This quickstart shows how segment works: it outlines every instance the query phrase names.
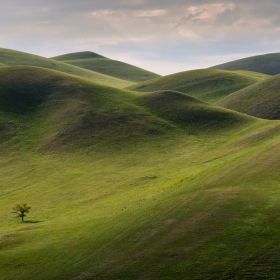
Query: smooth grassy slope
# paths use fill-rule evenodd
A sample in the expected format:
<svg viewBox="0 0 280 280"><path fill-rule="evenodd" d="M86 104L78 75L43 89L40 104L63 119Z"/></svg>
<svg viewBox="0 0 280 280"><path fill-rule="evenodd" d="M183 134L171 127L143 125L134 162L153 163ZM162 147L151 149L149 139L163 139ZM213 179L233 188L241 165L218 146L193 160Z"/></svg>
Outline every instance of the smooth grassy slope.
<svg viewBox="0 0 280 280"><path fill-rule="evenodd" d="M129 87L130 90L145 92L148 92L160 90L174 90L186 93L189 95L207 102L213 103L235 91L260 81L268 77L269 76L257 73L242 71L236 71L236 72L212 69L203 69L201 70L195 70L178 73L158 78Z"/></svg>
<svg viewBox="0 0 280 280"><path fill-rule="evenodd" d="M266 74L271 75L275 75L280 73L280 53L272 53L270 54L260 55L241 59L226 63L214 66L212 68L220 69L225 70L244 70L257 72Z"/></svg>
<svg viewBox="0 0 280 280"><path fill-rule="evenodd" d="M228 108L250 115L266 119L280 119L280 74L275 76L241 90L234 93L221 100L218 104L223 107Z"/></svg>
<svg viewBox="0 0 280 280"><path fill-rule="evenodd" d="M19 66L17 65L43 67L49 69L60 71L65 73L74 75L91 80L92 81L115 87L122 88L126 87L133 84L133 83L105 75L92 71L71 65L61 62L38 56L30 54L12 50L0 48L0 64L7 66Z"/></svg>
<svg viewBox="0 0 280 280"><path fill-rule="evenodd" d="M203 137L180 137L175 133L173 141L164 137L156 144L139 145L127 151L117 148L109 153L97 151L86 153L61 153L42 155L35 152L9 152L1 150L0 164L1 182L1 236L0 267L2 279L189 279L277 279L279 275L280 224L279 215L279 162L276 157L279 152L279 122L258 121L247 127L243 126L219 135ZM27 201L33 206L25 224L13 218L10 209L17 201Z"/></svg>
<svg viewBox="0 0 280 280"><path fill-rule="evenodd" d="M61 61L65 63L73 65L90 70L104 74L110 76L136 83L142 82L148 80L155 79L153 78L159 77L159 75L140 68L134 66L120 61L114 60L104 57L92 52L80 52L76 53L72 53L54 57L51 58L54 60Z"/></svg>
<svg viewBox="0 0 280 280"><path fill-rule="evenodd" d="M222 121L225 113L230 114L228 110L218 109L219 124L213 122L213 128L205 130L203 126L210 118L199 121L192 120L193 126L202 128L190 134L184 118L188 116L188 110L211 110L210 116L215 116L216 108L181 93L170 91L163 91L144 95L98 85L82 79L54 71L33 67L12 67L1 70L1 116L16 127L13 135L0 143L0 199L1 203L0 222L0 262L1 280L16 279L173 279L279 279L280 264L279 173L280 122L260 120L230 112L240 120L226 127ZM14 218L10 211L15 203L25 201L33 206L24 224ZM67 136L62 143L56 140L54 145L46 146L47 135L52 139L53 135ZM76 131L85 132L84 136L76 141ZM177 113L168 108L167 104L176 109L180 103ZM98 116L103 119L110 120L100 124ZM33 101L24 103L30 94ZM94 115L85 113L94 111ZM15 102L20 98L20 104Z"/></svg>

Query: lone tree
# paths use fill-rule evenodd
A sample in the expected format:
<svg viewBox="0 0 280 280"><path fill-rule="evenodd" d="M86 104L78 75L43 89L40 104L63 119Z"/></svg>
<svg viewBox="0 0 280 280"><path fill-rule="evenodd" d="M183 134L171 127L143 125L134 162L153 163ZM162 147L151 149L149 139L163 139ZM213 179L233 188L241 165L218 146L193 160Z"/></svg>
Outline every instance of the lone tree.
<svg viewBox="0 0 280 280"><path fill-rule="evenodd" d="M22 203L24 204L16 204L13 208L12 213L14 213L19 217L24 221L24 217L27 215L25 214L30 212L29 211L31 207L32 206L27 205L27 203Z"/></svg>

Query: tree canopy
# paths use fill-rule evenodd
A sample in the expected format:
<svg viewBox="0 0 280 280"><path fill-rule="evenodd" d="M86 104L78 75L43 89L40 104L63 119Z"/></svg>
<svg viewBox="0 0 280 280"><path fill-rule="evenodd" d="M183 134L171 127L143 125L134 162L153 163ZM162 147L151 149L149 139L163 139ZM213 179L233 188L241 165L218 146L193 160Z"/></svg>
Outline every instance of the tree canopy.
<svg viewBox="0 0 280 280"><path fill-rule="evenodd" d="M14 213L19 217L24 221L24 217L27 215L25 214L30 212L29 211L31 207L31 206L26 203L21 203L23 204L16 204L13 208L12 213Z"/></svg>

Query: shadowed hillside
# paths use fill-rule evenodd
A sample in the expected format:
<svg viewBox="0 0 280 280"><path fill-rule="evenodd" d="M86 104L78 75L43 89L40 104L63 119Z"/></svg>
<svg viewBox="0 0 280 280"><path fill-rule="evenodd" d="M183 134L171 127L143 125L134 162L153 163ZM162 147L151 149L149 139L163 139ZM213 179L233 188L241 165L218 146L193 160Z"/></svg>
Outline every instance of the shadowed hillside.
<svg viewBox="0 0 280 280"><path fill-rule="evenodd" d="M0 69L0 110L6 119L9 114L24 131L25 127L29 132L30 142L37 138L37 145L43 149L50 149L62 147L70 147L78 148L96 145L102 141L117 142L123 140L123 143L137 141L137 137L143 138L167 132L172 127L163 120L146 113L145 110L135 104L135 96L131 93L93 83L88 80L47 69L35 67L17 66L19 67L5 67Z"/></svg>
<svg viewBox="0 0 280 280"><path fill-rule="evenodd" d="M91 71L85 69L49 59L42 57L30 54L12 50L0 48L0 64L7 66L16 66L20 65L29 66L35 66L42 67L59 71L78 76L103 84L120 88L126 87L133 84L133 83L112 77L104 75L103 74Z"/></svg>
<svg viewBox="0 0 280 280"><path fill-rule="evenodd" d="M238 124L246 122L246 118L248 123L252 120L244 115L239 115L232 111L221 110L219 107L215 107L182 93L173 91L159 91L157 92L149 93L139 97L140 102L150 109L155 114L185 128L188 128L190 132L212 131L217 133L220 129L224 128L228 129L238 125Z"/></svg>
<svg viewBox="0 0 280 280"><path fill-rule="evenodd" d="M195 70L178 73L158 78L128 87L132 90L144 92L150 92L160 90L173 90L182 92L207 102L213 103L233 92L267 78L267 76L262 74L243 71L239 71L235 72L212 69L204 69L202 70Z"/></svg>
<svg viewBox="0 0 280 280"><path fill-rule="evenodd" d="M261 118L273 120L276 119L280 119L280 75L270 78L241 90L230 95L219 102L218 105L238 111L243 113Z"/></svg>
<svg viewBox="0 0 280 280"><path fill-rule="evenodd" d="M160 76L156 74L129 64L114 60L104 57L92 52L80 52L78 53L72 53L54 57L52 59L63 62L83 68L101 73L106 75L133 82L141 82L155 78Z"/></svg>
<svg viewBox="0 0 280 280"><path fill-rule="evenodd" d="M207 129L215 133L223 128L228 129L234 125L245 123L248 118L239 114L214 107L183 94L174 92L160 92L139 97L135 93L95 84L87 80L43 68L19 66L21 67L5 67L0 69L0 109L3 115L9 114L22 125L22 129L26 128L29 132L31 140L38 139L34 143L35 147L40 147L44 150L60 148L80 148L102 144L102 141L114 143L139 141L149 137L153 138L158 135L170 134L174 130L178 131L182 128L197 133L205 133ZM32 126L28 128L31 122L34 128L32 132ZM146 108L153 108L148 112Z"/></svg>
<svg viewBox="0 0 280 280"><path fill-rule="evenodd" d="M211 67L212 68L220 69L225 70L244 70L257 72L266 74L271 75L275 75L280 73L280 53L271 53L273 54L268 54L255 56L241 59L226 63Z"/></svg>

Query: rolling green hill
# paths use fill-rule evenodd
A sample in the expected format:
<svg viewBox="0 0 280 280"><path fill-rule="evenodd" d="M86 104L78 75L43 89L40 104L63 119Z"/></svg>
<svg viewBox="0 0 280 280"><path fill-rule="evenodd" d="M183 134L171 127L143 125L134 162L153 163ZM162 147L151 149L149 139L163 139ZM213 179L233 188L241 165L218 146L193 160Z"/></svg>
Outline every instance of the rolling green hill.
<svg viewBox="0 0 280 280"><path fill-rule="evenodd" d="M234 93L225 98L218 103L218 105L238 111L243 113L261 118L273 120L276 119L280 119L280 74L275 76L241 90Z"/></svg>
<svg viewBox="0 0 280 280"><path fill-rule="evenodd" d="M106 75L133 82L141 82L155 78L160 76L159 75L137 67L133 66L129 64L114 60L104 57L92 52L80 52L78 53L72 53L54 57L52 59L83 68L101 73Z"/></svg>
<svg viewBox="0 0 280 280"><path fill-rule="evenodd" d="M143 92L150 92L160 90L173 90L182 92L207 102L213 103L235 91L262 80L269 76L257 73L242 71L236 71L236 72L212 69L204 69L202 70L195 70L178 73L158 78L129 87L128 89Z"/></svg>
<svg viewBox="0 0 280 280"><path fill-rule="evenodd" d="M252 71L266 74L271 75L275 75L280 73L280 53L272 53L270 54L260 55L241 59L226 63L211 67L213 68L225 70L241 70Z"/></svg>
<svg viewBox="0 0 280 280"><path fill-rule="evenodd" d="M252 121L251 117L246 120L246 115L239 115L232 111L226 111L218 107L215 107L182 93L173 91L159 91L157 92L149 93L141 96L139 99L142 104L151 110L155 114L171 122L184 128L188 127L190 132L202 132L211 131L217 133L220 129L224 128L228 129L246 122Z"/></svg>
<svg viewBox="0 0 280 280"><path fill-rule="evenodd" d="M170 90L162 90L145 94L101 85L79 77L40 67L17 66L0 68L0 250L0 280L93 279L216 279L278 279L280 275L280 239L279 226L280 197L279 182L280 122L257 119L229 110L213 106L182 93ZM11 210L15 203L27 202L32 207L24 222L14 218Z"/></svg>
<svg viewBox="0 0 280 280"><path fill-rule="evenodd" d="M110 86L121 88L126 87L133 84L133 83L105 75L78 67L63 63L63 62L56 61L42 57L30 54L12 50L0 48L0 64L7 66L16 66L20 65L27 66L35 66L42 67L59 71L78 76L100 83Z"/></svg>
<svg viewBox="0 0 280 280"><path fill-rule="evenodd" d="M29 142L34 142L34 148L40 147L45 150L63 147L73 149L85 146L89 147L105 142L119 143L144 141L145 137L169 134L176 130L184 129L198 133L205 133L207 128L214 133L223 128L228 129L232 126L244 123L251 120L244 115L214 107L183 94L174 92L160 92L143 96L132 92L120 90L96 84L89 81L75 76L67 75L61 72L35 67L18 66L0 68L0 110L6 118L9 113L16 123L26 128L29 134ZM180 115L171 117L172 112L180 103L181 109ZM153 114L153 110L161 112L167 105L170 107L170 113ZM27 128L33 122L34 134L32 134L32 128ZM177 107L176 115L180 111ZM171 125L170 118L174 121ZM27 135L23 129L22 133ZM167 104L163 104L167 100Z"/></svg>
<svg viewBox="0 0 280 280"><path fill-rule="evenodd" d="M107 140L111 142L128 141L135 143L147 135L152 135L173 129L170 125L163 120L146 113L145 110L135 104L136 97L131 93L97 84L85 79L55 71L37 67L18 66L0 68L0 109L3 116L10 115L14 124L18 123L18 127L28 143L34 142L33 148L48 150L63 147L70 149L97 145Z"/></svg>

